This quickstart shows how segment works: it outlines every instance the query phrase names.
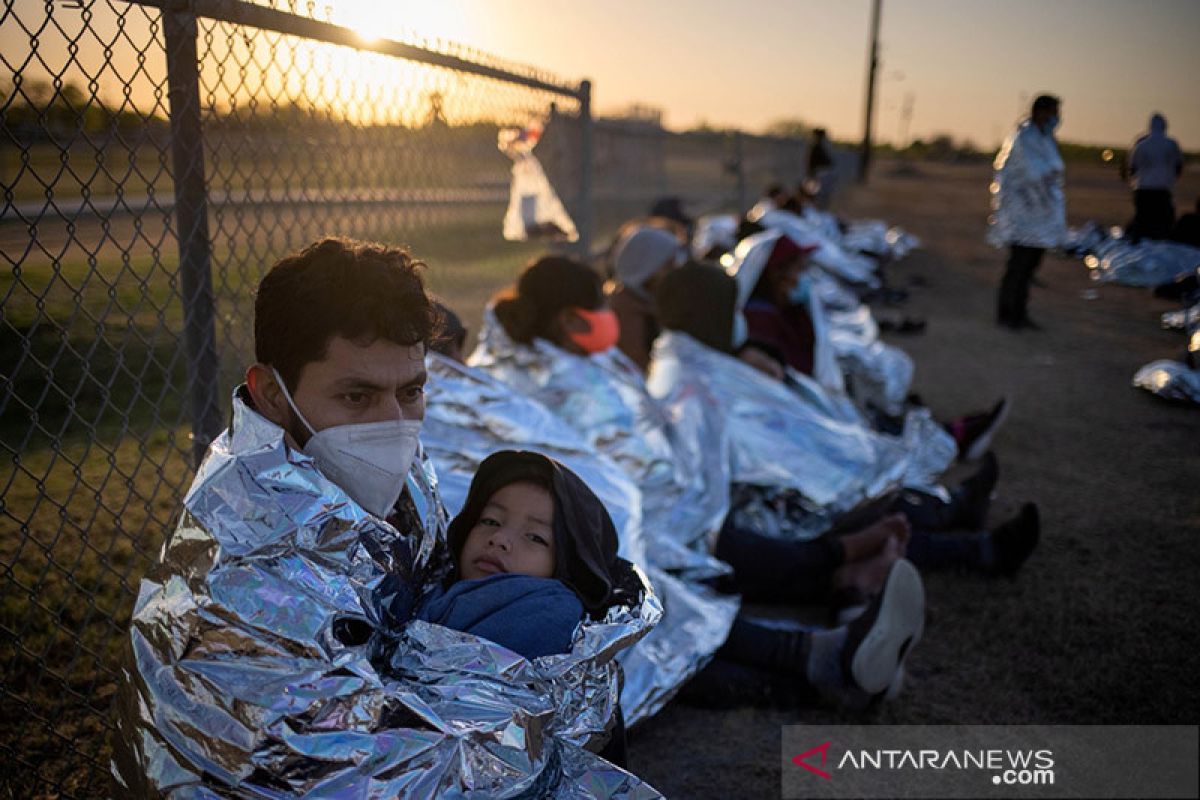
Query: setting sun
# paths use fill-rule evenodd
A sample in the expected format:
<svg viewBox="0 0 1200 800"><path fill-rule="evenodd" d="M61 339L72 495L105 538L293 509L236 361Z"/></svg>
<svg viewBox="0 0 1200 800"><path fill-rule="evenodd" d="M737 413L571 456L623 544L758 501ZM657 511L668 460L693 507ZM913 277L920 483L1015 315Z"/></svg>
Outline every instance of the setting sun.
<svg viewBox="0 0 1200 800"><path fill-rule="evenodd" d="M327 6L329 21L353 29L367 42L389 39L415 44L432 44L439 40L463 41L472 39L475 32L474 20L453 6L426 2L413 2L409 0L393 0L387 3L380 3L373 0L335 0Z"/></svg>

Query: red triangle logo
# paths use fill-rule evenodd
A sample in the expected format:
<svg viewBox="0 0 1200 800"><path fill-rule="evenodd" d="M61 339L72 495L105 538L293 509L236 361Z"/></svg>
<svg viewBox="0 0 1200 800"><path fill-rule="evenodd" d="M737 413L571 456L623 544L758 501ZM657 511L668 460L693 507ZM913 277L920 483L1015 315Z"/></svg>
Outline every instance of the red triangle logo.
<svg viewBox="0 0 1200 800"><path fill-rule="evenodd" d="M828 741L792 758L792 763L824 779L831 779L831 774L806 762L807 758L819 753L820 757L820 765L824 766L827 760L828 750L831 745L831 741Z"/></svg>

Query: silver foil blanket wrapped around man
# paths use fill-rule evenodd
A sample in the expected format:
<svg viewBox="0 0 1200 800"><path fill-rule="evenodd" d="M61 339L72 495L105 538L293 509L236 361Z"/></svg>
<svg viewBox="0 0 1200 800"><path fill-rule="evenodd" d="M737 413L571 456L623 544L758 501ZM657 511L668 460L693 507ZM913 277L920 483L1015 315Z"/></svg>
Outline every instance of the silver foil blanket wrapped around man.
<svg viewBox="0 0 1200 800"><path fill-rule="evenodd" d="M122 796L221 797L347 796L360 797L658 797L653 789L592 753L602 746L614 721L620 675L615 655L647 634L662 614L661 604L644 584L638 602L609 609L604 619L579 623L569 653L528 660L477 636L410 619L422 595L446 576L445 516L428 459L414 464L396 514L384 521L367 513L317 470L311 458L286 446L283 432L235 397L233 425L212 446L184 503L180 523L167 538L160 563L142 583L130 627L130 650L119 702L113 773Z"/></svg>

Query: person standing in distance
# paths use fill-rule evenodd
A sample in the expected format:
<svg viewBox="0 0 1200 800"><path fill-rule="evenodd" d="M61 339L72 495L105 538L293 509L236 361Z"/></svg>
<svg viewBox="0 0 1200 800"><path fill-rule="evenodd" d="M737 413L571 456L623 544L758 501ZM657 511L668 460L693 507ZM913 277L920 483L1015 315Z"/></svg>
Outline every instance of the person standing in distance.
<svg viewBox="0 0 1200 800"><path fill-rule="evenodd" d="M994 162L995 176L990 188L993 212L989 219L988 241L998 247L1009 246L1009 256L998 294L997 320L1000 325L1015 330L1041 328L1028 317L1027 308L1030 283L1046 249L1058 246L1066 235L1065 196L1063 186L1063 163L1053 134L1060 123L1060 99L1044 93L1034 100L1030 114L1006 140Z"/></svg>
<svg viewBox="0 0 1200 800"><path fill-rule="evenodd" d="M1166 239L1170 237L1175 218L1172 189L1183 168L1182 152L1176 140L1166 136L1167 122L1161 114L1156 113L1150 118L1149 132L1138 139L1129 154L1127 162L1122 165L1122 177L1131 181L1135 215L1126 232L1127 237L1135 242L1141 239Z"/></svg>

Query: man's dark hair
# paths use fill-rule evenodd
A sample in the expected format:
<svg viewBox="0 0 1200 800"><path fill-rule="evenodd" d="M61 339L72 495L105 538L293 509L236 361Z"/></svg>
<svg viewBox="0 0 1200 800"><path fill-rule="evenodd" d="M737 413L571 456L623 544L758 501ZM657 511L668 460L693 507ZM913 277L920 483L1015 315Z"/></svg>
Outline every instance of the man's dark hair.
<svg viewBox="0 0 1200 800"><path fill-rule="evenodd" d="M1038 114L1041 111L1051 111L1059 107L1060 103L1060 99L1055 96L1047 94L1037 95L1031 106L1031 116Z"/></svg>
<svg viewBox="0 0 1200 800"><path fill-rule="evenodd" d="M782 184L778 183L772 183L766 187L765 196L771 198L784 194L785 190Z"/></svg>
<svg viewBox="0 0 1200 800"><path fill-rule="evenodd" d="M324 358L330 340L337 336L368 345L380 338L401 345L428 344L438 319L419 272L425 265L405 249L341 238L325 238L277 262L260 281L255 300L255 355L258 362L274 366L290 389L295 389L304 365Z"/></svg>

